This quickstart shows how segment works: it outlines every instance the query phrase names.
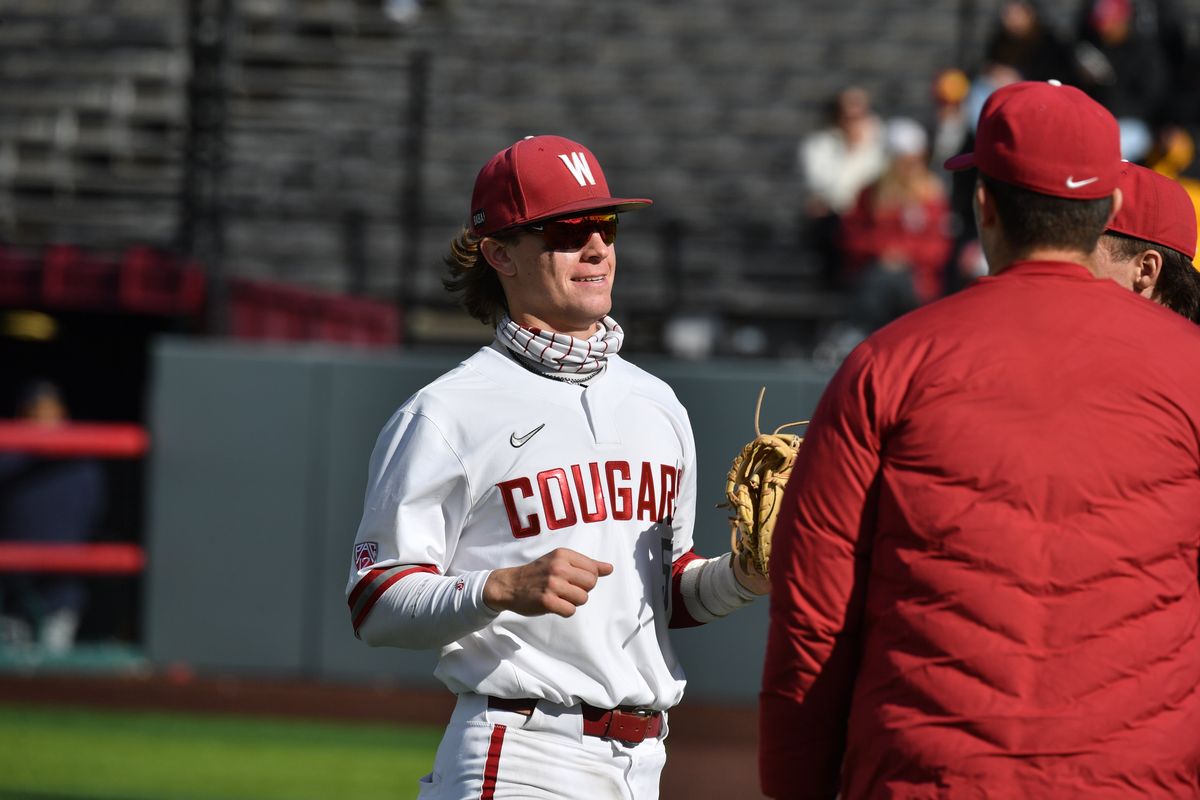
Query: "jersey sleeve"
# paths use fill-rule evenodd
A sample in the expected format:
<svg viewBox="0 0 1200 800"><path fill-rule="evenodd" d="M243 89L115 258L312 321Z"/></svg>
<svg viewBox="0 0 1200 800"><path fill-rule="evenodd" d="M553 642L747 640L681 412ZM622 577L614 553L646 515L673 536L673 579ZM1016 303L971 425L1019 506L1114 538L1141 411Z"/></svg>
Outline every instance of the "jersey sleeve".
<svg viewBox="0 0 1200 800"><path fill-rule="evenodd" d="M696 457L696 448L690 421L684 409L681 405L678 410L681 417L680 427L682 446L682 463L678 471L678 491L672 520L673 530L673 560L677 561L692 550L697 498Z"/></svg>
<svg viewBox="0 0 1200 800"><path fill-rule="evenodd" d="M371 646L391 646L409 649L429 649L440 648L482 628L495 619L498 614L483 602L483 592L490 570L471 572L456 576L437 575L411 568L400 568L404 575L385 590L375 602L371 613L354 626L356 635Z"/></svg>
<svg viewBox="0 0 1200 800"><path fill-rule="evenodd" d="M679 420L677 424L681 442L682 465L678 471L678 491L675 508L671 523L673 528L673 549L670 575L672 600L669 627L675 628L696 626L702 623L690 614L681 592L681 578L687 565L702 558L693 551L693 540L697 498L696 453L693 431L685 409L680 405L678 410Z"/></svg>
<svg viewBox="0 0 1200 800"><path fill-rule="evenodd" d="M444 574L448 552L453 552L470 506L470 487L463 464L434 422L419 413L402 409L389 421L380 434L371 457L363 514L356 533L347 593L356 633L382 596L395 583L416 572Z"/></svg>
<svg viewBox="0 0 1200 800"><path fill-rule="evenodd" d="M881 437L875 400L881 392L872 374L869 341L851 354L823 394L788 482L773 537L770 621L760 701L760 775L764 792L773 797L831 797L836 793L857 658L865 581L874 526L874 505L871 500L880 466Z"/></svg>

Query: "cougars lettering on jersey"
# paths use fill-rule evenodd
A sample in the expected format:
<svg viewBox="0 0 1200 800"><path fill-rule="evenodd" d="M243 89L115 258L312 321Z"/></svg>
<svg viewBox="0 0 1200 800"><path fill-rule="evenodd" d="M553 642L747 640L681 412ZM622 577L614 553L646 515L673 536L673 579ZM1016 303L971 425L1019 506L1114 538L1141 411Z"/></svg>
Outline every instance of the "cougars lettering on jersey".
<svg viewBox="0 0 1200 800"><path fill-rule="evenodd" d="M674 516L676 495L682 469L671 465L642 462L635 470L628 461L593 462L543 470L531 477L524 476L502 481L496 484L502 498L513 537L520 538L535 536L546 530L554 531L576 525L601 522L607 519L659 522Z"/></svg>

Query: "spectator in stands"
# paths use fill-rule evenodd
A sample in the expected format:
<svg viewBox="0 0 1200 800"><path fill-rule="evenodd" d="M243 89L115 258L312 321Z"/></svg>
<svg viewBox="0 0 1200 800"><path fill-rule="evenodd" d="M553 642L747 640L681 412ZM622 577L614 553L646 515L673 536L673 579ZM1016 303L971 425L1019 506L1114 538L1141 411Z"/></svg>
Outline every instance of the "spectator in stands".
<svg viewBox="0 0 1200 800"><path fill-rule="evenodd" d="M1197 106L1196 90L1200 83L1197 78L1196 31L1182 12L1178 0L1122 0L1116 3L1090 0L1082 5L1078 22L1081 40L1095 45L1097 38L1105 40L1099 47L1104 58L1108 59L1108 39L1116 37L1123 52L1119 56L1133 71L1148 70L1141 78L1140 86L1154 90L1154 97L1142 98L1145 121L1153 125L1161 121L1195 122ZM1092 62L1103 64L1085 44L1081 51L1089 66ZM1118 63L1112 62L1112 67L1119 70Z"/></svg>
<svg viewBox="0 0 1200 800"><path fill-rule="evenodd" d="M944 186L928 165L927 131L917 122L907 118L895 118L886 125L886 143L890 161L884 174L860 193L855 204L843 218L841 234L845 279L852 292L850 321L864 336L903 314L944 294L943 270L951 248L949 208Z"/></svg>
<svg viewBox="0 0 1200 800"><path fill-rule="evenodd" d="M1082 7L1075 56L1078 66L1079 86L1109 110L1118 120L1121 132L1122 157L1137 162L1146 156L1151 144L1150 122L1156 118L1166 97L1169 76L1168 67L1157 37L1157 25L1152 23L1156 6L1151 2L1135 3L1131 0L1091 0Z"/></svg>
<svg viewBox="0 0 1200 800"><path fill-rule="evenodd" d="M988 63L1002 65L1013 69L1024 79L1032 80L1065 79L1071 74L1073 67L1069 50L1049 25L1043 20L1037 4L1028 0L1006 0L1000 8L996 26L991 35L985 50L985 58Z"/></svg>
<svg viewBox="0 0 1200 800"><path fill-rule="evenodd" d="M941 71L935 78L933 88L936 117L931 159L939 179L949 186L950 228L953 239L951 253L944 269L944 285L947 293L957 291L986 273L986 263L983 257L973 216L972 197L974 186L973 176L964 171L950 172L942 167L944 162L958 153L971 150L974 143L974 131L979 109L968 106L967 102L973 84L962 70L954 68ZM1009 67L1001 67L1010 74L1014 74Z"/></svg>
<svg viewBox="0 0 1200 800"><path fill-rule="evenodd" d="M106 488L103 470L98 462L88 458L50 459L15 453L0 453L0 541L85 542L94 532L103 512ZM2 575L0 586L6 604L15 603L16 618L37 630L38 642L47 653L59 655L72 648L86 602L86 588L82 579L75 576L54 576ZM34 425L61 425L69 419L68 409L57 385L40 379L25 386L18 397L17 417ZM7 629L20 628L10 618Z"/></svg>
<svg viewBox="0 0 1200 800"><path fill-rule="evenodd" d="M830 104L829 125L804 137L798 148L798 166L805 195L801 234L804 246L819 257L826 282L831 285L836 283L840 260L837 242L840 215L853 205L861 189L879 176L887 164L881 121L872 110L870 95L861 87L852 86L841 91Z"/></svg>
<svg viewBox="0 0 1200 800"><path fill-rule="evenodd" d="M968 119L973 136L982 109L988 97L998 89L1021 80L1020 73L1012 67L1006 64L987 62L983 66L973 80L967 96L964 102Z"/></svg>
<svg viewBox="0 0 1200 800"><path fill-rule="evenodd" d="M1138 2L1136 10L1139 20L1139 27L1151 30L1169 73L1168 88L1164 93L1164 100L1153 123L1157 130L1169 124L1193 127L1200 123L1200 29L1182 13L1178 0L1154 0L1150 3Z"/></svg>
<svg viewBox="0 0 1200 800"><path fill-rule="evenodd" d="M968 119L965 102L972 84L965 72L957 68L943 69L935 76L932 86L932 95L935 106L934 134L931 151L931 160L940 175L951 174L941 166L944 161L970 146L975 121Z"/></svg>

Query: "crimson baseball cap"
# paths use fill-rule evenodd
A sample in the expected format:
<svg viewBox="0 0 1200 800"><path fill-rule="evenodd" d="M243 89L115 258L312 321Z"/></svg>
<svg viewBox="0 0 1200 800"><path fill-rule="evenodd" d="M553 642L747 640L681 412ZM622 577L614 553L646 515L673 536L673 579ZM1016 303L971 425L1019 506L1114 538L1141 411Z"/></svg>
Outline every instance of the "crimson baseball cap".
<svg viewBox="0 0 1200 800"><path fill-rule="evenodd" d="M618 198L611 195L604 175L593 153L581 144L559 136L543 135L526 137L492 157L477 175L472 198L470 228L473 235L482 237L510 228L549 218L603 209L626 211L649 206L653 201L642 198Z"/></svg>
<svg viewBox="0 0 1200 800"><path fill-rule="evenodd" d="M1117 186L1122 166L1118 123L1111 113L1079 89L1054 81L1044 82L1022 81L999 88L987 98L979 119L974 151L950 158L944 165L949 171L976 167L988 177L1042 194L1069 199L1098 199L1111 195Z"/></svg>
<svg viewBox="0 0 1200 800"><path fill-rule="evenodd" d="M1119 183L1123 198L1121 208L1109 226L1109 231L1126 235L1178 251L1192 260L1196 255L1197 232L1197 220L1195 208L1185 188L1179 183L1150 169L1134 164L1126 164Z"/></svg>

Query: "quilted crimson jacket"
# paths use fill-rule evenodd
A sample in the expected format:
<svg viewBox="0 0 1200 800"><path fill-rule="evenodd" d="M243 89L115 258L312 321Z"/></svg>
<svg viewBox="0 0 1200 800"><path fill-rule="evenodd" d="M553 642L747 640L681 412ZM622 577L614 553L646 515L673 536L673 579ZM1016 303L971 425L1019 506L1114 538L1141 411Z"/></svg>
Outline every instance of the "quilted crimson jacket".
<svg viewBox="0 0 1200 800"><path fill-rule="evenodd" d="M870 338L849 357L824 394L794 469L774 537L770 633L761 694L760 771L764 792L775 798L917 798L1200 799L1200 328L1072 263L1023 262L897 321Z"/></svg>

